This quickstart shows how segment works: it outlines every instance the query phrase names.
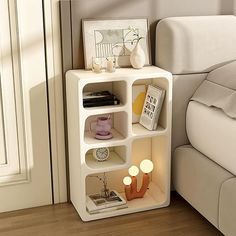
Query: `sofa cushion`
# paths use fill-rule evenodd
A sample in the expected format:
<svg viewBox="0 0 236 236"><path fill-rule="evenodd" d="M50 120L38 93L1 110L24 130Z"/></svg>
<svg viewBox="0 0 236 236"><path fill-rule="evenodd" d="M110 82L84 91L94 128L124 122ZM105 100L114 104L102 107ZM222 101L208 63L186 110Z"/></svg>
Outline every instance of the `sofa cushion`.
<svg viewBox="0 0 236 236"><path fill-rule="evenodd" d="M227 116L220 110L216 108L207 106L202 104L195 101L191 101L188 106L187 110L186 121L186 127L187 133L189 140L193 147L229 171L235 175L236 175L236 120L232 119Z"/></svg>
<svg viewBox="0 0 236 236"><path fill-rule="evenodd" d="M207 77L207 80L233 90L236 90L236 61L232 61L234 62L229 63L214 70L209 73Z"/></svg>
<svg viewBox="0 0 236 236"><path fill-rule="evenodd" d="M216 69L209 73L206 79L200 86L196 91L191 99L192 100L197 101L210 107L216 107L222 110L225 114L234 119L236 119L236 61L227 64L217 69Z"/></svg>

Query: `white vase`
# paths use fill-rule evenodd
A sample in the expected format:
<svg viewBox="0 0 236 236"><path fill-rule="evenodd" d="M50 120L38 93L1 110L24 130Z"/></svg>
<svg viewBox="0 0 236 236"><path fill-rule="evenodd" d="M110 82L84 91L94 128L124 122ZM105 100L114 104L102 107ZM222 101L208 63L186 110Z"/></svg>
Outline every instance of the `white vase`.
<svg viewBox="0 0 236 236"><path fill-rule="evenodd" d="M133 68L137 69L141 69L144 66L145 62L145 54L142 48L139 43L139 41L138 41L135 47L131 53L130 57L130 61Z"/></svg>

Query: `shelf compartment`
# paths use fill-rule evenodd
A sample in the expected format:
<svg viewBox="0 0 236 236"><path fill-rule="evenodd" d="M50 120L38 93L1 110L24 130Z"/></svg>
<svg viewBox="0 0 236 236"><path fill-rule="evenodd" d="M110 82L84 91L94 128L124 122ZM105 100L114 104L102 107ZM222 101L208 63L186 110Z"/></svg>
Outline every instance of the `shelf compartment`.
<svg viewBox="0 0 236 236"><path fill-rule="evenodd" d="M166 196L166 198L169 193L170 185L170 153L167 152L170 150L170 140L166 138L166 135L161 135L157 136L142 138L138 138L133 140L132 145L132 160L131 160L134 165L139 166L139 165L143 159L149 159L153 162L154 168L151 174L151 181L157 185ZM141 184L141 177L139 176L138 180Z"/></svg>
<svg viewBox="0 0 236 236"><path fill-rule="evenodd" d="M90 83L86 84L83 88L83 92L91 92L108 91L116 96L116 98L120 100L120 104L118 105L113 105L111 106L115 107L121 105L125 105L127 102L127 85L126 81L122 81L117 80L119 81L100 82L99 84L99 80L97 83ZM83 109L89 110L94 108L103 107L105 108L111 105L107 105L103 106L87 107L82 106L85 108Z"/></svg>
<svg viewBox="0 0 236 236"><path fill-rule="evenodd" d="M146 210L150 210L168 206L170 202L170 197L165 194L159 187L159 186L152 182L150 182L149 187L143 198L136 199L129 201L127 201L127 208L109 211L109 209L106 209L105 212L99 212L94 214L90 214L87 210L85 213L84 217L88 220L92 220L104 218L121 215L134 213L139 212ZM126 199L125 194L122 190L119 194L125 199Z"/></svg>
<svg viewBox="0 0 236 236"><path fill-rule="evenodd" d="M133 135L136 136L140 135L142 136L146 134L149 135L158 134L162 129L166 129L167 125L167 107L170 106L169 95L168 89L169 85L168 80L167 82L166 78L158 77L159 78L141 79L136 79L132 85L132 97L133 95L133 87L139 85L144 86L145 84L146 89L149 87L147 86L152 84L158 86L166 91L166 92L165 96L160 115L158 123L158 127L157 130L151 131L147 130L147 131L144 130L145 128L141 126L141 129L138 122L134 122L132 125L133 131ZM132 116L134 116L135 115L133 111L134 104L132 104L132 111ZM136 103L137 102L141 103L140 99L137 99ZM138 109L136 106L136 110L139 111L143 109ZM139 105L142 106L144 105ZM136 119L137 121L137 116Z"/></svg>
<svg viewBox="0 0 236 236"><path fill-rule="evenodd" d="M135 208L140 209L144 207L149 207L153 206L154 208L165 203L168 199L166 195L156 183L152 182L150 182L149 187L143 198L136 199L130 200L132 201L127 201L128 208ZM103 174L94 174L96 175L91 175L87 176L86 180L87 192L86 190L87 195L89 195L99 193L102 188L102 184L95 176L103 177ZM113 182L113 178L111 179L110 179L113 172L110 172L106 173L108 181L108 186L109 190L115 190L120 193L122 197L126 200L123 183L122 182L123 178L121 176L124 171L116 171L114 172L118 172L114 174L119 180L120 178L120 186L116 186L118 184ZM124 210L128 210L126 209L121 209ZM112 183L114 184L116 185L112 185Z"/></svg>
<svg viewBox="0 0 236 236"><path fill-rule="evenodd" d="M166 152L168 144L169 144L164 135L161 136L146 138L135 139L132 143L131 155L127 155L127 162L131 156L131 161L132 165L139 167L142 160L146 159L150 159L154 164L154 168L150 175L150 181L153 186L157 186L159 190L164 196L163 198L167 199L169 192L169 186L170 162L168 158L166 158ZM114 171L105 170L108 182L108 186L110 190L115 190L118 192L124 192L123 178L128 175L128 168L118 170ZM86 193L91 194L98 193L102 186L97 179L93 178L89 178L89 174L86 179ZM148 191L152 196L153 199L159 199L159 195L157 192L150 189ZM142 174L141 169L137 177L138 185L140 187L142 183ZM96 174L101 177L103 173ZM159 200L157 200L157 202L162 202Z"/></svg>
<svg viewBox="0 0 236 236"><path fill-rule="evenodd" d="M124 141L127 137L128 136L128 132L127 123L128 117L126 112L116 112L112 113L99 115L96 115L88 117L85 122L84 141L86 144L91 145L97 145L101 144L101 145L105 146L110 143L114 144L113 145L113 146L120 142ZM112 126L111 132L113 137L110 139L104 140L96 139L95 137L95 133L94 128L95 130L96 122L97 118L102 116L104 117L108 117L109 115L111 116L111 120ZM90 125L92 121L92 127L93 131L91 133L90 129Z"/></svg>
<svg viewBox="0 0 236 236"><path fill-rule="evenodd" d="M161 136L151 137L145 138L135 139L132 144L132 164L139 166L139 165L143 159L151 159L154 164L154 168L150 176L150 182L149 187L143 198L127 201L127 208L109 211L107 208L104 213L102 211L95 214L91 214L87 211L85 211L83 216L85 220L92 220L114 216L133 213L142 211L147 210L155 209L168 206L170 201L170 181L169 177L170 171L169 164L170 166L169 158L166 158L166 153L168 142L165 135ZM106 172L107 179L108 185L109 190L115 190L120 193L123 198L126 199L124 192L124 186L122 182L123 178L128 175L128 168L119 170ZM98 193L102 190L102 184L98 179L87 176L86 181L86 194L88 195ZM138 188L140 188L142 181L142 173L141 170L137 177L138 183ZM95 175L101 177L102 177L103 173L99 173Z"/></svg>
<svg viewBox="0 0 236 236"><path fill-rule="evenodd" d="M90 169L94 172L105 172L113 170L116 170L117 168L121 168L126 164L127 154L127 150L126 146L117 146L115 147L109 147L109 156L107 160L103 161L97 161L93 156L93 149L90 150L86 153L85 158L86 165L87 165L89 169Z"/></svg>

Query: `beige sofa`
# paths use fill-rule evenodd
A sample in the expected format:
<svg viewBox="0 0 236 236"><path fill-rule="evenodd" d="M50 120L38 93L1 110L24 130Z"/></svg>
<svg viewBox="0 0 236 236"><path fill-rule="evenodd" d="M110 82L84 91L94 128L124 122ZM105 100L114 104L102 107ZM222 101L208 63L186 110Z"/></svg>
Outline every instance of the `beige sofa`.
<svg viewBox="0 0 236 236"><path fill-rule="evenodd" d="M236 119L235 115L236 109L236 61L236 16L202 16L200 17L174 17L161 20L157 26L156 35L156 65L173 73L174 80L173 97L172 170L172 179L175 190L181 195L209 221L225 235L236 235Z"/></svg>

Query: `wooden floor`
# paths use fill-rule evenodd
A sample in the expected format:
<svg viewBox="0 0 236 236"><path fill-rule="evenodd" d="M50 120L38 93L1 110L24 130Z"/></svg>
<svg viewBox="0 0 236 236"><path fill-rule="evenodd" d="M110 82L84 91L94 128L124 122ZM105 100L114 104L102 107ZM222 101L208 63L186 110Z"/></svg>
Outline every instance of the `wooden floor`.
<svg viewBox="0 0 236 236"><path fill-rule="evenodd" d="M24 210L13 212L0 214L0 236L55 236L72 236L76 235L81 236L150 236L178 236L182 235L193 236L218 236L222 235L206 220L179 196L175 193L172 193L172 201L171 206L166 208L139 213L102 220L85 223L82 222L71 204L61 204Z"/></svg>

